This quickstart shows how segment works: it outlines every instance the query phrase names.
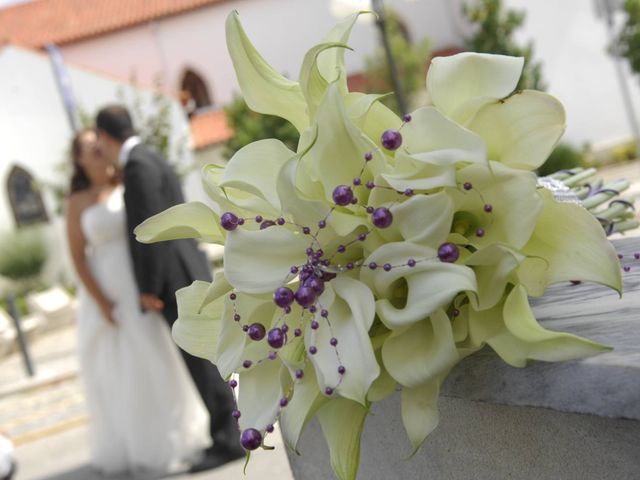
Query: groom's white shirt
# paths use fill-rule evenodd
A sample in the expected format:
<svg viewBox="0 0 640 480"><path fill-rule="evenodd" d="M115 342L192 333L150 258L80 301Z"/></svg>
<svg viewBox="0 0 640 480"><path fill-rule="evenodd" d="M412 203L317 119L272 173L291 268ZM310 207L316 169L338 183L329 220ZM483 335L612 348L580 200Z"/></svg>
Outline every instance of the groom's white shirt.
<svg viewBox="0 0 640 480"><path fill-rule="evenodd" d="M121 149L119 155L119 164L123 169L129 158L129 154L134 147L141 143L140 137L135 135L130 137L122 144Z"/></svg>

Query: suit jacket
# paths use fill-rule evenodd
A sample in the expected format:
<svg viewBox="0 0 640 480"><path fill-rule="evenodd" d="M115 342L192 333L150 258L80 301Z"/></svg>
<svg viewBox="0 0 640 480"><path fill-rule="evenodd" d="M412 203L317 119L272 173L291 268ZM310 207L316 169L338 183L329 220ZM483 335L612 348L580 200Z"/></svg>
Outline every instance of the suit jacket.
<svg viewBox="0 0 640 480"><path fill-rule="evenodd" d="M131 254L136 279L140 293L155 294L167 304L175 302L175 291L190 284L196 279L211 281L210 267L203 252L198 249L195 241L189 239L168 241L151 244L144 244L137 242L133 233L135 227L148 218L184 201L179 178L164 158L156 152L142 144L138 144L131 151L124 168L123 177L125 190L124 197Z"/></svg>

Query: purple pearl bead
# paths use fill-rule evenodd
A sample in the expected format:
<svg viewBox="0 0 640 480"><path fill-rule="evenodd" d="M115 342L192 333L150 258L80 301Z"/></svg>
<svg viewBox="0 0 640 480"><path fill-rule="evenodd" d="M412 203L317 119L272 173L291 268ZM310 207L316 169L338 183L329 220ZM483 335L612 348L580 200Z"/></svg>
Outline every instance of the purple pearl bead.
<svg viewBox="0 0 640 480"><path fill-rule="evenodd" d="M238 225L238 217L234 214L230 212L224 212L220 218L220 221L222 228L228 231L231 231L236 229Z"/></svg>
<svg viewBox="0 0 640 480"><path fill-rule="evenodd" d="M311 327L311 329L315 330L319 328L319 323L315 320L313 320L310 325Z"/></svg>
<svg viewBox="0 0 640 480"><path fill-rule="evenodd" d="M318 310L317 309L315 305L313 305L309 307L309 312L314 313Z"/></svg>
<svg viewBox="0 0 640 480"><path fill-rule="evenodd" d="M253 340L258 341L262 340L265 336L266 332L265 327L260 323L254 323L249 326L248 333L249 337Z"/></svg>
<svg viewBox="0 0 640 480"><path fill-rule="evenodd" d="M347 270L351 270L353 269L355 265L351 262L350 262L346 264L346 268Z"/></svg>
<svg viewBox="0 0 640 480"><path fill-rule="evenodd" d="M333 200L337 205L344 206L349 204L353 198L353 192L349 186L345 185L338 185L334 190L332 196Z"/></svg>
<svg viewBox="0 0 640 480"><path fill-rule="evenodd" d="M371 189L375 188L375 183L372 181L368 181L366 184L366 188L370 190L373 190Z"/></svg>
<svg viewBox="0 0 640 480"><path fill-rule="evenodd" d="M388 272L389 271L392 269L392 265L388 263L385 263L383 266L384 271Z"/></svg>
<svg viewBox="0 0 640 480"><path fill-rule="evenodd" d="M372 152L366 152L364 156L365 161L367 161L367 162L372 160L373 156Z"/></svg>
<svg viewBox="0 0 640 480"><path fill-rule="evenodd" d="M617 254L617 257L621 260L625 257L621 254Z"/></svg>
<svg viewBox="0 0 640 480"><path fill-rule="evenodd" d="M286 397L282 397L280 400L280 407L284 408L285 407L288 405L288 399Z"/></svg>
<svg viewBox="0 0 640 480"><path fill-rule="evenodd" d="M250 451L258 449L262 443L262 437L261 433L257 430L253 428L249 428L242 431L240 442L243 448Z"/></svg>
<svg viewBox="0 0 640 480"><path fill-rule="evenodd" d="M300 328L296 328L294 331L294 336L296 337L300 337L302 334L302 332Z"/></svg>
<svg viewBox="0 0 640 480"><path fill-rule="evenodd" d="M379 207L373 212L372 217L372 223L378 228L384 229L388 227L392 224L393 220L393 216L389 209L385 207Z"/></svg>
<svg viewBox="0 0 640 480"><path fill-rule="evenodd" d="M389 129L382 133L381 139L381 143L383 147L389 150L397 150L401 146L402 142L402 136L399 131L393 129Z"/></svg>
<svg viewBox="0 0 640 480"><path fill-rule="evenodd" d="M363 241L366 240L367 234L365 233L361 233L360 235L359 233L358 239L359 241Z"/></svg>
<svg viewBox="0 0 640 480"><path fill-rule="evenodd" d="M463 184L463 188L468 191L469 190L471 190L473 188L472 183L468 182L466 182Z"/></svg>
<svg viewBox="0 0 640 480"><path fill-rule="evenodd" d="M305 226L304 228L303 226L303 234L307 235L310 234L311 231L310 228Z"/></svg>
<svg viewBox="0 0 640 480"><path fill-rule="evenodd" d="M289 326L285 323L284 323L281 328L284 333L286 334L289 330Z"/></svg>
<svg viewBox="0 0 640 480"><path fill-rule="evenodd" d="M486 213L491 213L493 210L493 208L491 204L485 204L483 208Z"/></svg>
<svg viewBox="0 0 640 480"><path fill-rule="evenodd" d="M263 221L263 217L261 215L257 215L255 218L255 220L257 223L261 223Z"/></svg>
<svg viewBox="0 0 640 480"><path fill-rule="evenodd" d="M295 372L295 375L298 380L299 379L303 378L304 374L304 371L301 369L300 369Z"/></svg>
<svg viewBox="0 0 640 480"><path fill-rule="evenodd" d="M279 307L284 308L289 306L293 303L294 299L294 294L292 290L286 287L280 287L275 290L273 297L275 302Z"/></svg>
<svg viewBox="0 0 640 480"><path fill-rule="evenodd" d="M330 345L335 347L336 345L337 347L338 342L337 338L333 337L330 340Z"/></svg>
<svg viewBox="0 0 640 480"><path fill-rule="evenodd" d="M316 298L316 292L310 287L302 285L304 286L299 287L294 296L297 303L304 308L311 306L315 302Z"/></svg>
<svg viewBox="0 0 640 480"><path fill-rule="evenodd" d="M337 252L340 253L344 253L346 251L346 247L343 245L339 245L337 248Z"/></svg>
<svg viewBox="0 0 640 480"><path fill-rule="evenodd" d="M309 288L315 292L318 296L322 294L323 291L324 293L324 282L317 277L312 277L310 278L304 282L304 286Z"/></svg>
<svg viewBox="0 0 640 480"><path fill-rule="evenodd" d="M629 272L630 270L630 266L624 266L623 269L625 272Z"/></svg>
<svg viewBox="0 0 640 480"><path fill-rule="evenodd" d="M340 375L344 375L345 371L346 373L346 368L344 366L340 365L338 368L338 372Z"/></svg>
<svg viewBox="0 0 640 480"><path fill-rule="evenodd" d="M438 249L438 258L443 262L450 263L454 263L459 257L459 250L457 246L452 243L448 242L441 245Z"/></svg>
<svg viewBox="0 0 640 480"><path fill-rule="evenodd" d="M476 231L476 236L480 238L482 238L485 234L485 230L482 228L478 228Z"/></svg>
<svg viewBox="0 0 640 480"><path fill-rule="evenodd" d="M234 321L240 321L241 317L240 315L236 313L233 317Z"/></svg>
<svg viewBox="0 0 640 480"><path fill-rule="evenodd" d="M260 226L260 230L263 230L272 226L276 225L276 223L270 220L266 220L262 222Z"/></svg>
<svg viewBox="0 0 640 480"><path fill-rule="evenodd" d="M372 214L373 213L375 209L372 207L370 206L366 208L366 212L369 214Z"/></svg>
<svg viewBox="0 0 640 480"><path fill-rule="evenodd" d="M455 308L452 311L452 315L453 317L457 317L461 314L460 313L459 309Z"/></svg>
<svg viewBox="0 0 640 480"><path fill-rule="evenodd" d="M309 352L310 354L315 355L317 352L317 348L315 346L311 346L310 348L309 346Z"/></svg>
<svg viewBox="0 0 640 480"><path fill-rule="evenodd" d="M417 262L413 259L409 259L407 262L407 265L412 268L415 267L416 263Z"/></svg>
<svg viewBox="0 0 640 480"><path fill-rule="evenodd" d="M358 198L354 196L351 200L350 202L353 206L354 205L358 203Z"/></svg>
<svg viewBox="0 0 640 480"><path fill-rule="evenodd" d="M229 382L229 386L232 388L238 387L237 386L238 384L236 380L234 379L233 379Z"/></svg>
<svg viewBox="0 0 640 480"><path fill-rule="evenodd" d="M323 318L327 318L329 314L328 310L324 309L321 310L321 315Z"/></svg>
<svg viewBox="0 0 640 480"><path fill-rule="evenodd" d="M410 197L414 195L414 191L412 189L408 188L404 191L404 195L408 197Z"/></svg>
<svg viewBox="0 0 640 480"><path fill-rule="evenodd" d="M293 274L297 274L299 270L297 266L293 266L290 268L290 272Z"/></svg>
<svg viewBox="0 0 640 480"><path fill-rule="evenodd" d="M268 332L267 337L267 342L272 348L277 349L281 348L285 342L285 334L281 328L275 327Z"/></svg>
<svg viewBox="0 0 640 480"><path fill-rule="evenodd" d="M640 259L640 253L634 253L634 257L636 260Z"/></svg>
<svg viewBox="0 0 640 480"><path fill-rule="evenodd" d="M243 332L246 332L244 333L248 332L249 328L249 326L247 325L243 325L242 328Z"/></svg>
<svg viewBox="0 0 640 480"><path fill-rule="evenodd" d="M377 267L377 263L375 262L371 262L368 264L368 268L372 270L375 270Z"/></svg>
<svg viewBox="0 0 640 480"><path fill-rule="evenodd" d="M232 417L236 419L239 419L241 415L241 412L238 410L233 410L232 413Z"/></svg>
<svg viewBox="0 0 640 480"><path fill-rule="evenodd" d="M273 433L274 429L274 425L270 424L266 426L266 432L271 433Z"/></svg>
<svg viewBox="0 0 640 480"><path fill-rule="evenodd" d="M285 224L285 219L283 217L279 217L276 221L277 224L281 226Z"/></svg>
<svg viewBox="0 0 640 480"><path fill-rule="evenodd" d="M361 185L361 179L359 178L354 178L352 182L353 184L353 185L357 186Z"/></svg>
<svg viewBox="0 0 640 480"><path fill-rule="evenodd" d="M237 224L239 226L244 225L245 221L243 218L239 218Z"/></svg>
<svg viewBox="0 0 640 480"><path fill-rule="evenodd" d="M309 247L307 247L306 252L307 255L309 256L313 255L314 251L313 248Z"/></svg>
<svg viewBox="0 0 640 480"><path fill-rule="evenodd" d="M243 361L243 367L247 369L251 367L252 363L252 361L250 360L247 360Z"/></svg>
<svg viewBox="0 0 640 480"><path fill-rule="evenodd" d="M330 387L326 387L325 389L325 393L327 396L331 396L332 395L334 390Z"/></svg>
<svg viewBox="0 0 640 480"><path fill-rule="evenodd" d="M271 351L273 352L269 352L268 357L271 360L275 360L277 357L277 352Z"/></svg>
<svg viewBox="0 0 640 480"><path fill-rule="evenodd" d="M291 306L286 306L284 309L285 314L287 314L291 313Z"/></svg>
<svg viewBox="0 0 640 480"><path fill-rule="evenodd" d="M238 296L234 293L231 293L229 296L229 297L231 300L235 300L237 297Z"/></svg>
<svg viewBox="0 0 640 480"><path fill-rule="evenodd" d="M326 227L326 221L324 220L320 220L318 223L318 228L323 229Z"/></svg>
<svg viewBox="0 0 640 480"><path fill-rule="evenodd" d="M411 114L405 114L403 117L403 121L406 123L410 122L412 119L412 118Z"/></svg>

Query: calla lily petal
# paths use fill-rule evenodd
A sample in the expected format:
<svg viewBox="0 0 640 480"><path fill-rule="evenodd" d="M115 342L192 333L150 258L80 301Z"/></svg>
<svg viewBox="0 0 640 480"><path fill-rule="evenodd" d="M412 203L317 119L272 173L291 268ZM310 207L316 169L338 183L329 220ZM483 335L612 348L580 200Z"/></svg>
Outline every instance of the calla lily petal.
<svg viewBox="0 0 640 480"><path fill-rule="evenodd" d="M211 209L201 202L189 202L172 207L147 219L134 229L136 240L142 243L151 243L168 240L194 238L213 243L223 243L225 237L218 225L219 218Z"/></svg>
<svg viewBox="0 0 640 480"><path fill-rule="evenodd" d="M263 432L268 425L273 423L280 407L279 403L283 393L279 382L274 382L272 378L277 378L282 367L281 362L277 361L264 361L250 370L239 372L239 383L238 408L242 414L239 420L240 429L253 428Z"/></svg>
<svg viewBox="0 0 640 480"><path fill-rule="evenodd" d="M403 387L401 394L401 411L403 423L413 449L412 455L415 454L429 434L436 428L439 422L439 413L437 405L437 401L439 393L439 378L427 383L413 388Z"/></svg>

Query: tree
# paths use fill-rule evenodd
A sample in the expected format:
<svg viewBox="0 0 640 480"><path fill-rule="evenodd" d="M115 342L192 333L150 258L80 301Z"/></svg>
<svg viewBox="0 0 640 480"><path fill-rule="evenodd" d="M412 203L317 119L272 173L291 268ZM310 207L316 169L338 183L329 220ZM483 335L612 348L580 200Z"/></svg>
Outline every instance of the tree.
<svg viewBox="0 0 640 480"><path fill-rule="evenodd" d="M529 41L525 46L519 45L513 38L514 32L523 25L525 18L525 12L502 7L502 0L478 0L471 4L464 4L463 13L470 22L476 27L473 35L465 40L465 47L470 51L481 53L489 53L523 57L525 58L523 73L516 89L528 89L545 90L546 86L542 78L542 64L533 60L533 42Z"/></svg>
<svg viewBox="0 0 640 480"><path fill-rule="evenodd" d="M398 15L393 10L386 8L387 34L393 56L395 60L402 91L411 104L411 97L424 87L424 75L430 52L429 39L423 39L419 44L413 44L408 31ZM373 54L365 59L365 69L364 74L366 83L365 87L368 93L385 93L393 91L391 75L384 50L380 46ZM391 95L380 100L397 113L402 114L407 112L400 112L396 97Z"/></svg>
<svg viewBox="0 0 640 480"><path fill-rule="evenodd" d="M627 60L632 71L637 74L640 73L640 0L624 0L623 10L626 18L622 27L610 49L613 54L624 58Z"/></svg>
<svg viewBox="0 0 640 480"><path fill-rule="evenodd" d="M233 135L225 144L223 155L228 159L232 157L235 152L252 142L263 139L274 138L281 140L286 146L295 151L297 147L299 136L297 129L288 121L279 117L257 113L250 109L243 98L239 95L234 97L233 101L228 105L224 109L228 125L234 131Z"/></svg>

